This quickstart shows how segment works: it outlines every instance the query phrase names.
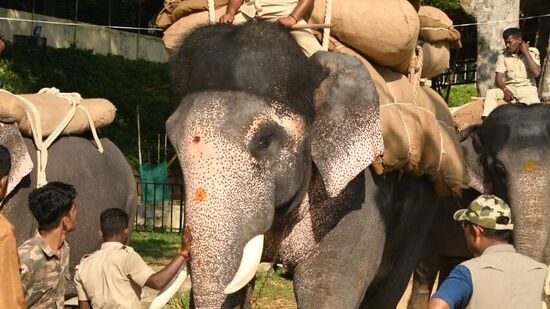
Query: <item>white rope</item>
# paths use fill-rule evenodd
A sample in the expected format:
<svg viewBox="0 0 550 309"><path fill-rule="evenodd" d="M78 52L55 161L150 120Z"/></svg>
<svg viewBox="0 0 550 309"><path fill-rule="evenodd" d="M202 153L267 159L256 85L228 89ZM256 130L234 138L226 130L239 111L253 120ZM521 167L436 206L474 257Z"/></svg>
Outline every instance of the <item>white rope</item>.
<svg viewBox="0 0 550 309"><path fill-rule="evenodd" d="M412 85L413 102L416 106L416 100L418 92L418 87L419 87L422 70L423 64L423 51L422 47L418 45L415 49L416 53L415 65L413 66L411 65L409 69L409 80Z"/></svg>
<svg viewBox="0 0 550 309"><path fill-rule="evenodd" d="M332 22L332 0L325 0L325 15L324 24L331 24ZM324 28L323 31L322 48L324 51L328 51L329 46L330 34L331 28Z"/></svg>
<svg viewBox="0 0 550 309"><path fill-rule="evenodd" d="M208 12L210 24L214 24L216 23L215 6L214 0L207 0L208 6Z"/></svg>
<svg viewBox="0 0 550 309"><path fill-rule="evenodd" d="M26 98L20 95L15 95L4 89L0 89L0 91L13 95L25 104L25 113L31 127L33 138L37 151L37 187L40 187L48 183L46 176L46 170L48 159L48 149L52 144L66 128L74 117L76 113L77 108L83 111L87 119L99 152L103 154L103 147L97 135L96 129L91 115L87 109L80 105L81 97L79 93L62 93L56 88L43 88L37 94L48 94L55 95L66 100L71 106L69 111L50 135L44 141L42 134L42 129L41 118L38 110L32 102Z"/></svg>

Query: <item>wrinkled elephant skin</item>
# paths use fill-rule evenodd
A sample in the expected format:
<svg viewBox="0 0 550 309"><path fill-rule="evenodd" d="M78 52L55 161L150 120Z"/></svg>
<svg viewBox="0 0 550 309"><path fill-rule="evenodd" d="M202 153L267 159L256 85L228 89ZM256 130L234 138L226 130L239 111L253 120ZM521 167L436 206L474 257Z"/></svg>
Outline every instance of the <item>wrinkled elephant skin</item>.
<svg viewBox="0 0 550 309"><path fill-rule="evenodd" d="M243 248L260 234L265 238L261 260L283 264L294 273L294 291L299 308L394 308L402 295L419 254L417 243L422 241L434 210L435 196L428 179L392 173L377 177L368 167L372 159L382 151L378 98L368 71L353 57L320 52L307 60L289 33L271 24L251 23L243 26L209 26L195 30L183 43L173 65L174 85L181 96L180 106L167 121L167 132L177 152L184 177L186 201L185 218L193 230L190 267L193 287L192 305L196 308L240 308L250 306L251 282L236 293L223 294L238 270L253 271L257 265L244 265Z"/></svg>

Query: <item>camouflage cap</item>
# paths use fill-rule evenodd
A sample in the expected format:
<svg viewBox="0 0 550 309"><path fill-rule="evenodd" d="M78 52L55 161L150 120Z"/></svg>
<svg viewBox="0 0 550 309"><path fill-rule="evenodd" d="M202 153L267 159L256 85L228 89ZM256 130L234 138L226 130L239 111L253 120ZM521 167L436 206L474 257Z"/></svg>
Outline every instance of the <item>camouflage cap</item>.
<svg viewBox="0 0 550 309"><path fill-rule="evenodd" d="M513 230L514 226L512 219L512 215L510 207L501 199L493 195L481 195L471 202L467 209L462 209L455 212L453 218L457 221L468 221L472 223L489 229L500 230Z"/></svg>

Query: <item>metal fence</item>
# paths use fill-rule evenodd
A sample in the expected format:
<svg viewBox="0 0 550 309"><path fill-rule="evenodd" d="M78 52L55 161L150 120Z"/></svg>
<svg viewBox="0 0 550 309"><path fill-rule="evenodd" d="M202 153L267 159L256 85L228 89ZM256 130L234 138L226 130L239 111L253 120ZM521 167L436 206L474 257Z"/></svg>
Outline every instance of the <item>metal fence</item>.
<svg viewBox="0 0 550 309"><path fill-rule="evenodd" d="M184 190L183 185L179 184L153 183L137 183L138 197L138 202L134 225L134 230L139 231L172 232L181 232L183 229L184 197Z"/></svg>

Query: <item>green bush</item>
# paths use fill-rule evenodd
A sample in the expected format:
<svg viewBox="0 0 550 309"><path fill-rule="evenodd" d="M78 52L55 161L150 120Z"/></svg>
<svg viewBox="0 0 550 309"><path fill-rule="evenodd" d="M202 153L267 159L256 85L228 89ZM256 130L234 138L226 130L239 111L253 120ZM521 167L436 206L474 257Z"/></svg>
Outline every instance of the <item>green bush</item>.
<svg viewBox="0 0 550 309"><path fill-rule="evenodd" d="M101 130L100 135L111 139L122 151L135 169L138 164L137 132L136 119L136 106L140 107L142 146L145 162L150 152L151 161L156 162L157 144L157 134L161 135L161 145L163 149L166 120L175 107L175 100L169 89L169 64L148 62L143 60L127 60L120 56L95 55L90 51L70 48L62 49L46 48L42 50L28 50L8 45L0 59L0 80L2 87L16 94L27 93L34 93L44 87L55 87L64 92L78 92L85 98L92 98L96 97L109 99L117 108L117 114L114 124ZM169 157L174 151L169 151Z"/></svg>

